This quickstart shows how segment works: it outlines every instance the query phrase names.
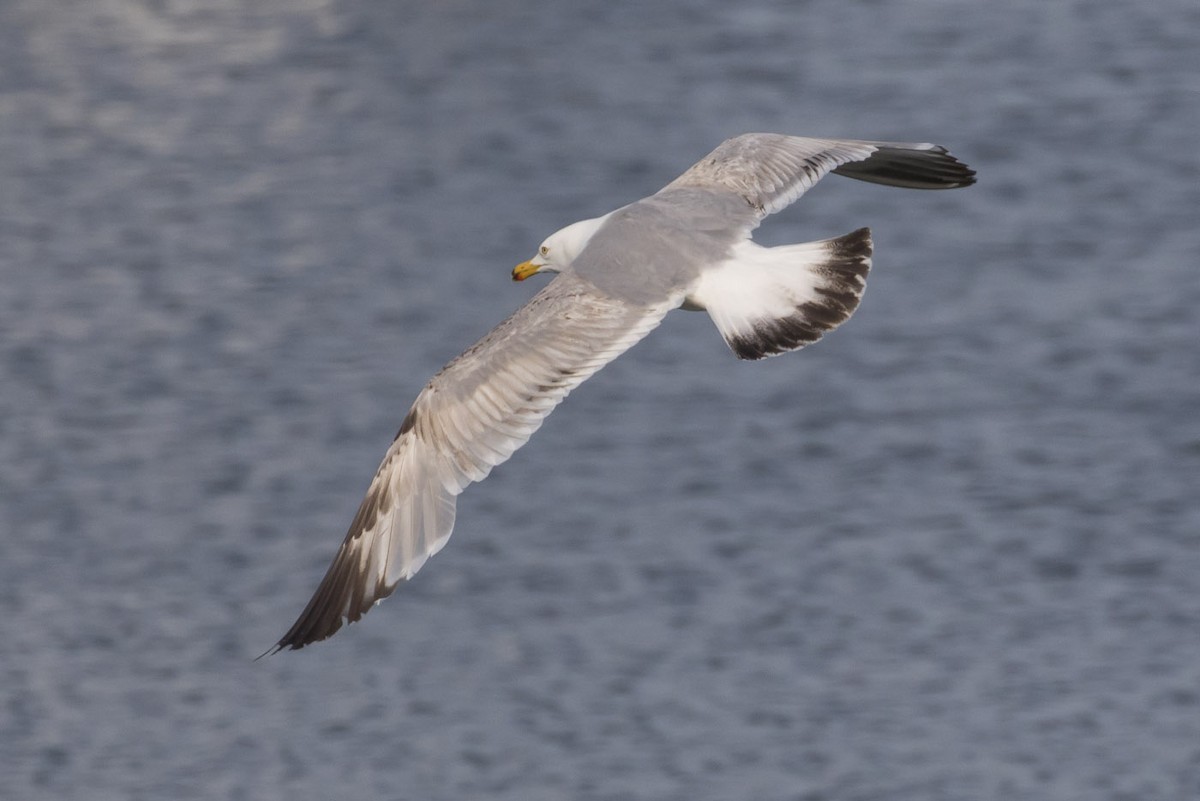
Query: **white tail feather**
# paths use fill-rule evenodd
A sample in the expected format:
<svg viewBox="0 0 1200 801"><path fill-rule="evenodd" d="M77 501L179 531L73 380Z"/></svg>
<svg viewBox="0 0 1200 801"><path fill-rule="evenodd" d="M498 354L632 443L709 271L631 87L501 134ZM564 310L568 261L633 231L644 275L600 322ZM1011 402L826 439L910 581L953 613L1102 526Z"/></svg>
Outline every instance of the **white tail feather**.
<svg viewBox="0 0 1200 801"><path fill-rule="evenodd" d="M730 348L742 359L756 359L797 349L816 340L849 318L860 302L871 260L870 230L863 228L839 238L766 249L748 240L737 245L730 259L704 272L694 292L685 300L689 308L706 308Z"/></svg>

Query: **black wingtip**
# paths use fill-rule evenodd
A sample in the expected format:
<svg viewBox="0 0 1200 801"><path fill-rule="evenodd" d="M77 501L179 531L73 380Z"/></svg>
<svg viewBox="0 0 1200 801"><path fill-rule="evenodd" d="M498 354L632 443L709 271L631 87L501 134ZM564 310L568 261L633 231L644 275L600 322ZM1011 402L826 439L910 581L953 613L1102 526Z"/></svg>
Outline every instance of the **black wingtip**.
<svg viewBox="0 0 1200 801"><path fill-rule="evenodd" d="M288 637L286 636L269 648L253 660L256 662L285 650L298 650L308 643L295 641L289 641Z"/></svg>
<svg viewBox="0 0 1200 801"><path fill-rule="evenodd" d="M297 620L284 636L262 656L272 655L284 650L298 650L313 643L327 639L340 630L346 622L342 615L332 611L327 602L327 587L323 584ZM349 622L354 622L361 618L362 611L349 617Z"/></svg>
<svg viewBox="0 0 1200 801"><path fill-rule="evenodd" d="M272 656L282 650L282 645L278 643L273 646L258 656L252 661L257 662L268 656Z"/></svg>
<svg viewBox="0 0 1200 801"><path fill-rule="evenodd" d="M283 651L294 651L299 650L310 644L326 639L342 627L340 625L320 636L314 635L312 631L304 628L301 624L305 622L303 615L283 638L253 660L257 662L263 658L277 654Z"/></svg>
<svg viewBox="0 0 1200 801"><path fill-rule="evenodd" d="M835 174L869 182L896 187L918 189L947 189L967 187L976 183L976 172L951 154L943 146L934 146L922 149L896 146L881 146L872 155L860 161L843 164L833 170Z"/></svg>

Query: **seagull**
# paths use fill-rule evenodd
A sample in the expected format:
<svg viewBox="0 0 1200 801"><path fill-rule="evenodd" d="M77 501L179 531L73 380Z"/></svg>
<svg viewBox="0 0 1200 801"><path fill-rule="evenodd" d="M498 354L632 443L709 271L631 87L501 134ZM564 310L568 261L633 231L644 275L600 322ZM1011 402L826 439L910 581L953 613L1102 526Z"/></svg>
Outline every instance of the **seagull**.
<svg viewBox="0 0 1200 801"><path fill-rule="evenodd" d="M939 145L810 138L751 132L727 140L660 191L604 215L569 225L546 238L533 258L514 267L511 277L519 282L541 272L558 274L522 307L436 374L420 392L390 445L327 572L298 619L268 654L326 639L394 592L448 542L455 520L456 496L519 449L570 391L647 335L672 309L706 310L733 353L741 359L759 359L802 348L846 321L859 305L873 254L869 228L862 228L836 238L776 247L755 245L750 235L765 217L790 205L829 172L868 182L911 189L946 189L973 185L975 173Z"/></svg>

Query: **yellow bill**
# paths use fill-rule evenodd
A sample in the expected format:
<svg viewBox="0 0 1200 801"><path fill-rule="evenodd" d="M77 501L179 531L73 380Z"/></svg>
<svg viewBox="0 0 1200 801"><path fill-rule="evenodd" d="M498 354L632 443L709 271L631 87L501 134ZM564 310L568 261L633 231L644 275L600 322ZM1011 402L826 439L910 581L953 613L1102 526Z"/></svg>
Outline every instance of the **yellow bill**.
<svg viewBox="0 0 1200 801"><path fill-rule="evenodd" d="M542 265L537 265L530 261L526 261L513 268L512 277L514 281L522 281L537 273L540 269Z"/></svg>

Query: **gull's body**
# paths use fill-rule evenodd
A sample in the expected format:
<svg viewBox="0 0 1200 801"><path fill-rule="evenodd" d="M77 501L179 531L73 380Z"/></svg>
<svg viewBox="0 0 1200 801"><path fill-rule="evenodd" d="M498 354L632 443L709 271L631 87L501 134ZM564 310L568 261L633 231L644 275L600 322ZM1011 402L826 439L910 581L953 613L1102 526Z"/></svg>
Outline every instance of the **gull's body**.
<svg viewBox="0 0 1200 801"><path fill-rule="evenodd" d="M748 134L729 140L658 193L600 217L570 225L546 239L535 258L513 269L518 281L542 270L561 273L519 310L440 371L419 394L377 472L333 562L309 604L275 649L297 648L332 635L347 621L354 622L444 546L453 528L456 496L523 445L555 406L576 386L645 336L674 308L706 309L737 356L754 359L803 347L846 320L858 305L870 265L871 243L867 228L830 240L773 248L754 245L749 236L763 217L790 205L827 172L897 187L936 189L971 185L974 173L936 145L806 139L771 134Z"/></svg>

